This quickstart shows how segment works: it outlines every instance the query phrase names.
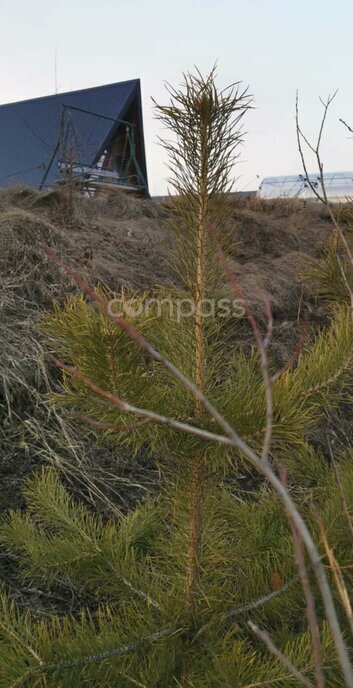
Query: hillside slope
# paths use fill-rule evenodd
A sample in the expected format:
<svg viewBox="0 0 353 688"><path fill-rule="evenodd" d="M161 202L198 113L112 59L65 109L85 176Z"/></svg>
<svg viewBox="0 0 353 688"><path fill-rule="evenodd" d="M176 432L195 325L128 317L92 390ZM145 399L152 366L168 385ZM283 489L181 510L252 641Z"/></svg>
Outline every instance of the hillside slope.
<svg viewBox="0 0 353 688"><path fill-rule="evenodd" d="M126 509L133 501L155 485L158 478L157 470L141 456L131 463L125 451L100 446L83 428L81 434L47 404L46 395L50 387L55 385L56 373L45 360L38 324L55 299L61 300L74 289L69 282L43 255L40 244L52 246L65 263L75 266L93 284L101 283L116 291L124 286L139 290L151 289L172 279L167 262L169 246L172 240L163 223L169 212L168 207L120 194L100 202L77 197L72 202L59 192L39 193L19 188L0 193L0 306L1 310L0 393L0 470L2 481L0 510L23 503L19 494L25 477L44 460L59 465L73 486L85 492L88 500L105 508ZM319 257L332 228L324 211L317 205L306 206L300 202L268 202L252 199L235 202L233 214L234 236L238 244L231 266L258 313L265 293L272 299L274 317L274 341L271 353L281 367L293 352L304 320L308 317L321 323L325 314L316 308L313 300L302 287L300 273L307 257ZM241 337L250 338L246 325Z"/></svg>

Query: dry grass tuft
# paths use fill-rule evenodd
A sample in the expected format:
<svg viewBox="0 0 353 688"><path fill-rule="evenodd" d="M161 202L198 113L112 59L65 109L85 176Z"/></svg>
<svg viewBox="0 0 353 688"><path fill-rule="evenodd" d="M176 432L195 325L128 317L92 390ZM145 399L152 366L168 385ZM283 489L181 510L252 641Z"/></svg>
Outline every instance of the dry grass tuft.
<svg viewBox="0 0 353 688"><path fill-rule="evenodd" d="M43 193L17 188L0 192L0 336L2 344L0 356L0 468L2 479L0 510L21 504L21 490L24 478L41 463L48 462L59 466L74 488L85 494L88 501L99 505L100 509L120 510L129 508L134 500L141 497L158 480L152 466L147 472L143 457L139 457L132 463L126 452L115 448L102 448L92 433L82 427L79 439L75 428L46 404L46 395L57 383L57 372L47 365L37 324L51 307L53 299L63 300L72 290L72 284L42 255L41 244L51 246L66 263L76 265L81 271L116 289L123 283L136 288L145 283L150 286L163 275L159 253L152 241L154 213L145 212L146 202L123 198L97 205L79 197L75 199L74 213L68 226L66 198L59 191ZM127 231L136 217L140 218L138 227Z"/></svg>

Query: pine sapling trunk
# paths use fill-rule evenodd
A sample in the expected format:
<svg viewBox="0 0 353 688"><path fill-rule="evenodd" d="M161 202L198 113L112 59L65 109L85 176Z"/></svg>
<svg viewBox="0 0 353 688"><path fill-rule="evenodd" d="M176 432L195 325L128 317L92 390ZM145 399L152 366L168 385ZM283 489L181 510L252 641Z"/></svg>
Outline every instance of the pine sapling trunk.
<svg viewBox="0 0 353 688"><path fill-rule="evenodd" d="M176 234L175 259L175 272L188 294L194 301L193 362L193 381L200 392L207 393L208 347L204 308L206 295L216 293L225 277L217 259L213 260L214 248L208 240L207 231L208 221L222 231L222 246L231 248L233 237L224 224L231 211L227 207L227 197L231 186L230 173L236 157L235 150L242 140L239 124L246 110L250 107L246 88L242 93L236 84L220 92L215 86L215 68L205 79L197 70L196 75L186 74L184 88L179 90L166 86L171 97L169 104L162 106L156 104L158 120L172 132L176 140L162 142L169 156L169 165L172 172L171 181L178 199L175 205L176 214L168 223ZM182 605L182 621L185 632L184 643L178 674L178 685L188 688L193 684L193 662L196 645L195 634L200 624L198 616L205 598L200 592L203 582L201 578L205 535L204 530L204 506L208 475L208 468L205 451L200 446L190 455L191 466L186 498L179 500L179 508L187 512L186 533L181 542L186 556ZM202 427L204 410L195 394L194 407L195 425Z"/></svg>
<svg viewBox="0 0 353 688"><path fill-rule="evenodd" d="M204 463L202 454L199 453L195 458L192 472L191 485L191 500L189 530L189 539L187 568L186 591L186 609L187 617L191 622L194 617L196 610L196 594L199 577L199 561L201 548L202 510L202 506L204 491Z"/></svg>
<svg viewBox="0 0 353 688"><path fill-rule="evenodd" d="M207 144L208 130L207 115L208 99L206 95L200 99L200 154L199 206L198 217L197 252L195 300L195 382L198 388L203 392L205 363L204 348L203 303L205 284L205 252L207 209ZM186 610L187 618L191 621L196 612L196 598L197 586L199 581L200 565L202 522L202 509L205 477L204 456L199 452L194 459L191 481L191 494L188 550L186 584ZM198 419L202 412L202 405L199 399L195 399L195 414Z"/></svg>

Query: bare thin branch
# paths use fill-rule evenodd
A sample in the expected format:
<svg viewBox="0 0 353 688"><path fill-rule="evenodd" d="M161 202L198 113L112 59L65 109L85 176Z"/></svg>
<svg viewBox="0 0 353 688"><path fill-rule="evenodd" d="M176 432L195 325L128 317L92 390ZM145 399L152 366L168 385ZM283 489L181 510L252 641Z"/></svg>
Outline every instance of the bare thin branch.
<svg viewBox="0 0 353 688"><path fill-rule="evenodd" d="M262 339L260 329L255 317L246 298L229 266L228 260L223 251L215 227L210 225L209 228L209 233L216 248L219 259L225 274L236 298L240 299L245 310L247 317L252 328L255 339L260 355L260 361L262 374L264 383L266 404L266 427L261 459L268 460L272 436L273 422L272 378L269 372L267 355L266 350L271 339L273 322L270 303L266 301L265 306L267 317L267 332L265 340Z"/></svg>
<svg viewBox="0 0 353 688"><path fill-rule="evenodd" d="M257 626L253 622L249 621L248 624L253 633L262 640L268 649L280 662L287 670L298 682L298 683L306 688L315 688L313 683L303 675L281 651L276 647L268 633Z"/></svg>
<svg viewBox="0 0 353 688"><path fill-rule="evenodd" d="M272 383L274 383L284 372L290 368L294 367L298 361L304 346L307 340L310 328L308 322L306 322L303 327L296 342L295 347L293 352L288 359L283 367L272 376Z"/></svg>
<svg viewBox="0 0 353 688"><path fill-rule="evenodd" d="M342 277L342 278L347 290L350 297L352 311L353 309L353 290L349 283L345 270L339 255L337 250L335 255Z"/></svg>
<svg viewBox="0 0 353 688"><path fill-rule="evenodd" d="M353 538L353 524L351 516L349 510L347 502L342 485L337 468L335 459L332 448L330 439L328 433L326 433L327 445L329 450L331 461L335 476L343 508L344 512L350 532Z"/></svg>
<svg viewBox="0 0 353 688"><path fill-rule="evenodd" d="M319 99L324 109L324 113L322 118L317 141L316 147L315 149L318 156L319 154L321 143L322 136L327 116L328 110L331 104L335 98L338 92L337 88L332 96L328 96L326 102L320 97Z"/></svg>
<svg viewBox="0 0 353 688"><path fill-rule="evenodd" d="M271 305L270 301L267 299L265 299L265 313L267 321L266 335L263 341L263 345L266 352L272 341L273 333L273 317Z"/></svg>
<svg viewBox="0 0 353 688"><path fill-rule="evenodd" d="M353 612L351 604L341 569L335 557L332 549L329 544L325 530L322 521L319 520L320 533L325 550L336 585L338 591L352 632L353 632Z"/></svg>
<svg viewBox="0 0 353 688"><path fill-rule="evenodd" d="M131 424L127 425L117 424L109 422L104 422L98 421L89 416L80 414L80 413L73 411L68 413L69 416L81 421L97 429L104 430L112 430L115 432L124 433L133 430L141 428L147 425L152 422L149 418L143 419L141 421Z"/></svg>
<svg viewBox="0 0 353 688"><path fill-rule="evenodd" d="M315 665L315 672L316 684L318 688L324 688L325 684L325 678L322 665L322 657L320 636L315 607L315 603L306 568L303 550L303 543L296 529L290 520L295 548L296 561L306 603L306 612L312 639L313 650Z"/></svg>
<svg viewBox="0 0 353 688"><path fill-rule="evenodd" d="M236 607L227 614L227 618L231 619L263 606L275 599L281 595L289 589L296 583L299 581L299 576L295 576L286 583L278 590L273 591L262 597L254 601L247 604ZM212 622L208 622L201 627L196 635L197 638L204 633L209 627L213 623Z"/></svg>
<svg viewBox="0 0 353 688"><path fill-rule="evenodd" d="M262 597L254 601L236 608L229 613L227 617L232 618L238 616L246 612L251 611L265 605L269 602L281 595L293 586L293 585L299 581L299 576L295 576L288 581L278 590L273 591Z"/></svg>
<svg viewBox="0 0 353 688"><path fill-rule="evenodd" d="M157 424L166 425L176 430L197 436L205 440L217 441L230 446L234 446L234 442L226 436L216 434L189 424L178 421L172 418L166 417L149 410L133 406L116 396L102 389L76 368L66 364L56 358L51 356L52 359L56 366L83 382L87 388L94 392L98 396L125 413L141 417L145 420L144 425L148 422L153 422ZM92 421L96 426L96 420L86 416L80 416L92 425ZM104 424L104 429L116 429L115 424ZM137 427L141 427L140 423Z"/></svg>
<svg viewBox="0 0 353 688"><path fill-rule="evenodd" d="M341 118L339 118L339 121L352 133L353 133L353 129Z"/></svg>
<svg viewBox="0 0 353 688"><path fill-rule="evenodd" d="M40 668L41 671L47 673L58 670L67 669L78 666L101 662L111 658L129 654L147 644L152 643L182 632L182 629L177 629L167 628L136 640L137 641L97 654L80 657L70 660L63 660L53 664L41 667Z"/></svg>
<svg viewBox="0 0 353 688"><path fill-rule="evenodd" d="M324 107L324 112L321 124L317 143L315 148L310 144L302 132L299 121L299 98L297 92L296 101L296 128L298 149L306 177L306 180L315 196L325 205L332 223L345 250L350 263L353 268L353 255L349 246L343 230L340 224L337 220L328 199L323 176L323 165L320 154L320 147L324 125L326 120L328 109L337 93L337 90L333 96L329 96L326 102L321 101ZM319 170L319 176L322 189L322 193L318 192L315 186L309 177L307 166L302 144L303 140L315 154ZM349 288L351 297L351 304L353 310L353 292ZM348 284L347 278L345 281Z"/></svg>
<svg viewBox="0 0 353 688"><path fill-rule="evenodd" d="M287 514L288 520L291 528L294 545L296 563L306 603L306 613L310 630L312 642L315 666L315 676L317 688L325 688L325 678L322 665L322 657L320 636L316 613L314 597L312 592L305 562L302 539L293 522L290 516ZM281 479L285 487L287 486L285 469L280 468Z"/></svg>

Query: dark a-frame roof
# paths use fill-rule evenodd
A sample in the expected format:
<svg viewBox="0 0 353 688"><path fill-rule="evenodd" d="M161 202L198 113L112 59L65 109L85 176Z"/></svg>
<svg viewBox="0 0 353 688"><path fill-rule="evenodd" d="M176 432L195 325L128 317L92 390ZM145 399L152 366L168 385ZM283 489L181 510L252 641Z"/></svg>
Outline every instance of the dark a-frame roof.
<svg viewBox="0 0 353 688"><path fill-rule="evenodd" d="M139 131L140 153L138 162L147 187L147 176L144 145L140 79L112 84L6 104L0 106L0 186L12 186L16 183L40 189L45 179L45 186L50 185L61 175L55 160L64 108L76 108L101 116L95 118L91 117L91 125L79 125L80 145L92 154L92 139L102 149L117 125L112 120L123 119L135 101ZM94 121L94 138L93 135L93 119Z"/></svg>

